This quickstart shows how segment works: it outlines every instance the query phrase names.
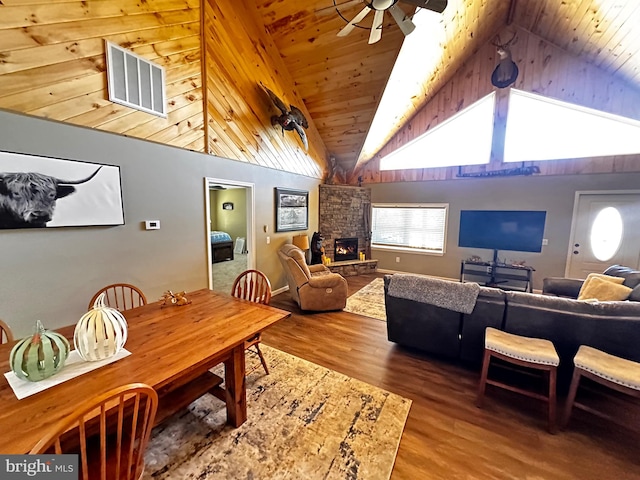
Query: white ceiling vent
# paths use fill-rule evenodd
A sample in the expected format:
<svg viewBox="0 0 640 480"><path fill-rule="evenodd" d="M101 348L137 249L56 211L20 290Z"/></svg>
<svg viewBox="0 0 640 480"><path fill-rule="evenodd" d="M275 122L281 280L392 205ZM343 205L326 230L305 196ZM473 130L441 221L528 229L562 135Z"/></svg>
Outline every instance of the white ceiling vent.
<svg viewBox="0 0 640 480"><path fill-rule="evenodd" d="M109 100L113 102L141 110L162 117L166 117L165 78L164 68L145 59L106 40L108 86Z"/></svg>

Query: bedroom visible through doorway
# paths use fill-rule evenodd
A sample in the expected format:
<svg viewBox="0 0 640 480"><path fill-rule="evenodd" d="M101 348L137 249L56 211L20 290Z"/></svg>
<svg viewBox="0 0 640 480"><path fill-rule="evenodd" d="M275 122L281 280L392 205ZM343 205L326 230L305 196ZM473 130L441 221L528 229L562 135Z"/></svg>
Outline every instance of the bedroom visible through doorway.
<svg viewBox="0 0 640 480"><path fill-rule="evenodd" d="M253 267L253 256L250 251L253 244L252 218L253 214L253 185L233 181L208 178L206 186L207 206L207 230L210 289L229 294L234 280L242 271Z"/></svg>

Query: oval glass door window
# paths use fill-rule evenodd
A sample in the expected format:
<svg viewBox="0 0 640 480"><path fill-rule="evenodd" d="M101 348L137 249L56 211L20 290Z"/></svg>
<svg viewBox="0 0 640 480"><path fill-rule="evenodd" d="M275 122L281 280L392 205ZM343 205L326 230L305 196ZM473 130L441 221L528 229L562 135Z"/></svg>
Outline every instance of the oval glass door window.
<svg viewBox="0 0 640 480"><path fill-rule="evenodd" d="M593 222L591 230L590 239L591 248L594 256L600 261L608 261L616 254L621 244L623 235L623 222L619 211L614 207L606 207L599 212Z"/></svg>

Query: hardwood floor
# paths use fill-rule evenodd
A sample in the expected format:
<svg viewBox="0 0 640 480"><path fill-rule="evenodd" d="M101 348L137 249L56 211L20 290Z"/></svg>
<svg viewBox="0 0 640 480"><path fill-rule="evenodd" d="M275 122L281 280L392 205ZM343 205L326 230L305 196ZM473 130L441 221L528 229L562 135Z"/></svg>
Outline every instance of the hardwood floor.
<svg viewBox="0 0 640 480"><path fill-rule="evenodd" d="M640 458L637 451L640 440L640 416L634 415L630 428L624 428L581 411L576 411L567 430L554 435L547 433L545 406L540 402L488 386L484 409L474 406L479 370L398 347L387 340L385 322L345 312L315 313L302 313L287 291L272 298L271 305L293 312L291 317L269 328L262 336L266 344L411 399L413 403L404 431L392 476L392 480L453 479L551 479L555 480L584 479L605 480L640 479ZM378 275L348 277L350 295L367 284Z"/></svg>

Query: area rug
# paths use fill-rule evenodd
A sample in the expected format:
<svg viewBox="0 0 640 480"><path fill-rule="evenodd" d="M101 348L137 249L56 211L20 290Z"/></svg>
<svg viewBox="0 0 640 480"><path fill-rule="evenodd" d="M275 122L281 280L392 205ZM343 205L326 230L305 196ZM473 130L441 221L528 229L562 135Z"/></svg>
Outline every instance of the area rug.
<svg viewBox="0 0 640 480"><path fill-rule="evenodd" d="M270 369L269 376L260 368L247 376L247 421L236 430L225 425L226 413L222 402L208 393L155 429L146 452L145 479L310 479L389 480L397 451L411 404L410 400L261 344ZM259 360L247 355L248 369Z"/></svg>
<svg viewBox="0 0 640 480"><path fill-rule="evenodd" d="M346 311L381 320L386 321L386 315L384 299L384 278L377 278L351 296L347 298L347 303L344 309Z"/></svg>

